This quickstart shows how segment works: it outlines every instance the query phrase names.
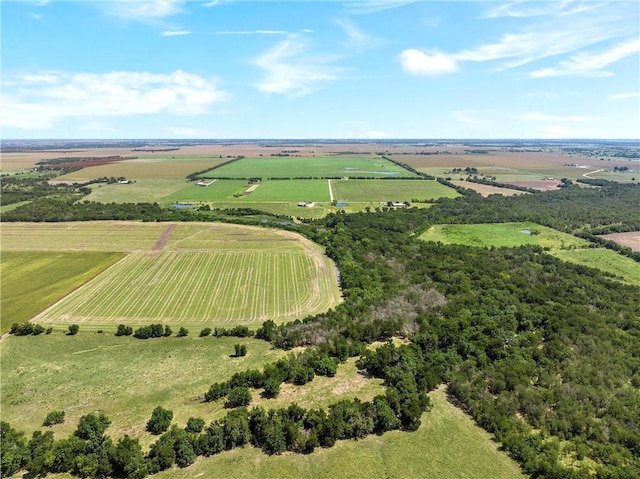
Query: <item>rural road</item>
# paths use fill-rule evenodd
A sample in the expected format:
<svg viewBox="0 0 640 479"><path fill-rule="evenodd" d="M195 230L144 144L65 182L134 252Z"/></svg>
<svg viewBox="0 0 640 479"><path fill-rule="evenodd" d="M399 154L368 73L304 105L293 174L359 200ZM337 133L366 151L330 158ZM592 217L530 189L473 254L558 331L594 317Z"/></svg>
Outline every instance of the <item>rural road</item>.
<svg viewBox="0 0 640 479"><path fill-rule="evenodd" d="M584 174L581 176L588 178L589 176L589 175L600 172L605 171L604 169L598 169Z"/></svg>

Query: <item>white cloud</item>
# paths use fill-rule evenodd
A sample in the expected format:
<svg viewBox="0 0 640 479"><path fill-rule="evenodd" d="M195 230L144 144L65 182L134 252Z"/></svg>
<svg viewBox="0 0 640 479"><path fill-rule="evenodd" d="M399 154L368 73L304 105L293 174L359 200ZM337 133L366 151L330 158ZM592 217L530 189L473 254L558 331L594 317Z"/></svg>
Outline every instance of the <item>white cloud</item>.
<svg viewBox="0 0 640 479"><path fill-rule="evenodd" d="M370 48L377 45L381 42L371 35L364 32L349 18L345 17L334 20L336 24L343 28L349 39L349 46L359 50Z"/></svg>
<svg viewBox="0 0 640 479"><path fill-rule="evenodd" d="M414 3L419 0L363 0L359 1L353 1L345 4L346 12L350 14L367 14L374 13L394 8L401 7L408 4Z"/></svg>
<svg viewBox="0 0 640 479"><path fill-rule="evenodd" d="M594 121L593 117L574 115L576 116L564 116L550 115L542 113L536 112L528 113L519 116L519 119L529 121L536 121L559 122L587 122Z"/></svg>
<svg viewBox="0 0 640 479"><path fill-rule="evenodd" d="M171 30L167 31L163 31L160 35L164 37L183 36L191 34L192 32L188 30Z"/></svg>
<svg viewBox="0 0 640 479"><path fill-rule="evenodd" d="M241 30L237 31L222 31L214 32L215 35L279 35L288 34L289 32L282 30Z"/></svg>
<svg viewBox="0 0 640 479"><path fill-rule="evenodd" d="M581 52L569 58L569 60L560 62L559 68L546 68L537 70L530 73L530 77L537 78L572 75L589 76L611 76L611 73L602 69L629 56L640 52L640 38L622 42L607 50L596 53Z"/></svg>
<svg viewBox="0 0 640 479"><path fill-rule="evenodd" d="M321 55L310 53L307 43L297 35L290 35L288 39L281 41L253 62L265 72L265 77L258 86L259 91L286 95L292 97L297 97L309 94L321 88L322 84L337 79L336 75L339 69L331 65L332 58Z"/></svg>
<svg viewBox="0 0 640 479"><path fill-rule="evenodd" d="M522 18L536 17L549 15L560 16L566 16L581 13L592 9L601 7L605 3L598 3L591 1L584 2L584 1L561 0L541 2L531 2L522 0L518 0L492 8L486 12L485 18L499 18L503 17Z"/></svg>
<svg viewBox="0 0 640 479"><path fill-rule="evenodd" d="M402 52L399 57L403 70L408 73L414 75L423 75L430 76L448 73L452 73L458 70L457 62L454 58L443 53L439 52L428 54L416 49L407 49Z"/></svg>
<svg viewBox="0 0 640 479"><path fill-rule="evenodd" d="M608 97L609 99L614 100L622 100L632 98L640 98L640 92L631 92L627 93L624 93L614 94Z"/></svg>
<svg viewBox="0 0 640 479"><path fill-rule="evenodd" d="M175 15L182 12L182 5L185 0L153 0L149 1L127 0L118 0L109 2L107 4L112 14L124 19L138 21L152 21Z"/></svg>
<svg viewBox="0 0 640 479"><path fill-rule="evenodd" d="M209 112L214 104L228 99L228 94L217 88L215 81L178 70L167 74L119 71L101 74L91 73L55 73L49 72L27 76L32 82L5 82L3 90L3 126L25 129L43 129L52 127L55 123L66 118L123 117L133 115L147 115L161 113L173 115L197 115Z"/></svg>

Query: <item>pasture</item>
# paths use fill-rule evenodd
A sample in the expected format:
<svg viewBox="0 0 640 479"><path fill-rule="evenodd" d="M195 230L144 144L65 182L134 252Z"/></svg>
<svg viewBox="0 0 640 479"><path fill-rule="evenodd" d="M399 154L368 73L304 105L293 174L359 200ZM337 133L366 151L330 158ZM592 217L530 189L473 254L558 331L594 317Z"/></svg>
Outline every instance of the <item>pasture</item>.
<svg viewBox="0 0 640 479"><path fill-rule="evenodd" d="M516 463L500 450L489 434L475 425L472 420L460 410L448 402L445 387L429 393L434 408L422 416L422 423L417 431L410 433L395 431L388 432L381 436L369 436L357 441L338 441L334 447L326 449L319 448L309 455L286 453L282 455L266 456L260 450L250 447L225 452L209 458L198 458L195 464L185 469L173 468L159 474L158 479L185 479L195 477L219 477L281 479L319 479L350 478L359 479L382 478L412 479L417 478L515 479L524 477Z"/></svg>
<svg viewBox="0 0 640 479"><path fill-rule="evenodd" d="M297 234L284 231L228 224L186 223L174 224L119 222L84 222L80 223L31 224L17 223L5 224L2 229L3 251L30 251L49 252L70 251L127 252L127 256L35 317L35 321L45 324L62 324L77 323L96 328L106 324L165 322L199 326L214 326L236 324L258 324L268 319L279 321L290 320L325 311L337 305L341 300L335 267L318 246ZM52 304L39 303L39 311Z"/></svg>
<svg viewBox="0 0 640 479"><path fill-rule="evenodd" d="M287 157L270 157L244 158L201 175L205 178L225 177L230 178L244 178L259 177L264 179L273 178L289 178L312 177L316 178L339 177L373 177L382 178L391 176L396 177L412 177L414 174L378 156L362 156L340 155L339 156Z"/></svg>
<svg viewBox="0 0 640 479"><path fill-rule="evenodd" d="M65 422L52 428L56 438L66 437L73 432L81 416L94 411L103 412L113 421L106 434L115 439L127 434L139 439L145 449L157 438L144 431L145 424L156 404L174 412L173 422L183 427L190 417L202 417L207 423L226 414L220 402L202 403L202 395L213 382L228 380L234 373L262 366L283 356L285 351L273 349L266 342L252 339L197 337L198 330L191 330L189 336L145 340L113 336L115 326L100 334L83 330L71 338L59 332L35 337L11 337L4 342L0 355L0 369L3 379L3 393L1 400L3 419L27 433L40 429L45 415L53 409L66 412ZM331 449L318 448L312 455L290 454L267 456L252 446L226 452L207 458L198 458L195 464L185 469L173 468L158 475L158 478L216 477L314 478L319 477L422 477L426 473L435 477L502 478L521 478L519 468L492 440L490 435L477 427L469 417L447 401L445 388L430 392L433 409L423 415L421 427L413 433L395 431L354 441L340 441ZM354 358L339 366L335 378L318 377L303 386L283 385L278 399L263 399L253 390L251 406L280 407L295 402L304 407L325 406L340 399L356 397L367 400L384 391L379 380L365 378L357 372ZM248 355L241 358L230 357L238 341L248 345ZM50 351L56 351L55 362L50 355Z"/></svg>
<svg viewBox="0 0 640 479"><path fill-rule="evenodd" d="M62 298L108 267L123 256L119 253L83 252L79 253L59 252L54 253L3 251L1 256L0 267L1 289L2 293L0 305L0 334L7 332L13 323L21 323L31 318L44 309Z"/></svg>
<svg viewBox="0 0 640 479"><path fill-rule="evenodd" d="M552 251L551 254L564 261L597 269L613 275L624 282L638 286L640 286L640 270L638 263L611 250L603 248L586 248L588 249L564 250L560 250Z"/></svg>
<svg viewBox="0 0 640 479"><path fill-rule="evenodd" d="M435 181L425 180L330 180L333 192L334 199L338 201L355 202L364 202L411 201L416 198L421 201L435 199L443 197L452 198L459 196L456 191Z"/></svg>
<svg viewBox="0 0 640 479"><path fill-rule="evenodd" d="M590 244L586 240L546 227L533 223L524 222L520 223L463 224L434 225L421 235L420 239L427 241L441 242L445 244L459 244L478 247L514 247L526 245L536 245L553 250L575 248L585 248Z"/></svg>

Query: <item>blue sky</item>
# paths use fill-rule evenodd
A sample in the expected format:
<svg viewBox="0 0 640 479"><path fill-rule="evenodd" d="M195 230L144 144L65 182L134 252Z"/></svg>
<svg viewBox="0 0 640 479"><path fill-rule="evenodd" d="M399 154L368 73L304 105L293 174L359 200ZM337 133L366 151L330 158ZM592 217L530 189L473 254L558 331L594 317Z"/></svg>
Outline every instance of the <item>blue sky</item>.
<svg viewBox="0 0 640 479"><path fill-rule="evenodd" d="M373 138L640 138L640 9L638 1L522 1L498 2L367 0L346 2L246 1L1 1L2 138Z"/></svg>

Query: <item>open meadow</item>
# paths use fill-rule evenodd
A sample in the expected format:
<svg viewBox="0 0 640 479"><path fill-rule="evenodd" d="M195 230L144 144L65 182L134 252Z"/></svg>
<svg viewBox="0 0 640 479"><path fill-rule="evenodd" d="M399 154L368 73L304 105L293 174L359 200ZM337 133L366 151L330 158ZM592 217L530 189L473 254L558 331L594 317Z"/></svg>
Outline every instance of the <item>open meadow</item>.
<svg viewBox="0 0 640 479"><path fill-rule="evenodd" d="M391 176L396 177L411 177L416 175L384 159L376 156L362 157L364 156L338 155L340 156L312 157L270 157L244 158L229 164L224 165L202 175L203 178L215 178L219 177L232 178L248 178L257 177L265 179L272 178L289 178L312 177L316 178L355 177L373 177L382 178Z"/></svg>
<svg viewBox="0 0 640 479"><path fill-rule="evenodd" d="M624 282L638 286L640 286L640 268L637 262L630 258L621 255L611 250L603 248L586 248L588 249L560 250L551 251L551 254L565 261L580 265L598 269L610 274Z"/></svg>
<svg viewBox="0 0 640 479"><path fill-rule="evenodd" d="M40 428L45 415L52 410L65 410L65 422L52 428L57 439L72 433L82 415L97 411L104 413L113 421L106 433L114 439L126 434L139 439L145 449L156 439L143 428L156 404L174 412L173 422L183 428L189 417L202 417L207 423L227 414L221 402L204 403L201 396L213 382L226 380L234 373L252 368L258 368L283 356L284 351L271 348L267 342L252 339L197 337L197 330L191 330L189 336L141 340L130 337L115 337L111 328L100 334L81 330L75 337L65 336L61 332L35 337L12 337L2 345L0 366L3 380L2 408L4 419L30 433ZM433 409L423 415L421 428L412 433L394 431L356 441L346 440L329 449L320 448L310 455L286 453L279 456L268 456L251 446L196 460L195 464L185 469L173 468L160 474L159 478L214 477L314 478L319 477L422 477L425 472L439 477L498 478L522 478L517 465L466 415L447 401L445 388L430 393ZM339 367L335 378L317 377L303 386L284 384L278 399L262 399L255 390L250 406L281 407L295 402L303 407L325 406L340 399L357 397L364 401L384 392L379 380L361 376L352 359ZM247 356L240 358L231 357L236 342L247 344ZM56 351L55 362L50 355L52 350Z"/></svg>
<svg viewBox="0 0 640 479"><path fill-rule="evenodd" d="M433 180L330 180L334 199L338 201L384 203L389 201L402 202L416 199L420 201L428 201L440 198L453 198L460 195L454 190Z"/></svg>
<svg viewBox="0 0 640 479"><path fill-rule="evenodd" d="M326 311L341 301L335 267L318 246L296 234L283 231L236 225L197 223L163 224L159 223L85 222L79 223L34 224L16 223L2 225L3 253L10 252L15 261L29 262L36 251L46 260L48 253L52 258L61 251L81 255L90 252L123 252L128 254L99 275L95 275L95 266L79 259L87 270L79 278L89 279L91 271L95 277L85 283L75 283L75 291L56 302L39 301L35 321L50 324L80 323L94 327L121 322L144 324L157 321L199 326L211 326L237 324L257 325L268 319L279 322ZM33 293L28 282L14 282L13 298ZM50 268L54 271L65 266L59 262ZM119 257L105 255L112 263Z"/></svg>
<svg viewBox="0 0 640 479"><path fill-rule="evenodd" d="M553 249L585 248L590 244L586 240L546 227L532 223L525 222L521 223L462 224L434 225L421 235L420 239L427 241L441 242L445 244L459 244L478 247L514 247L526 245L537 245L544 248Z"/></svg>

